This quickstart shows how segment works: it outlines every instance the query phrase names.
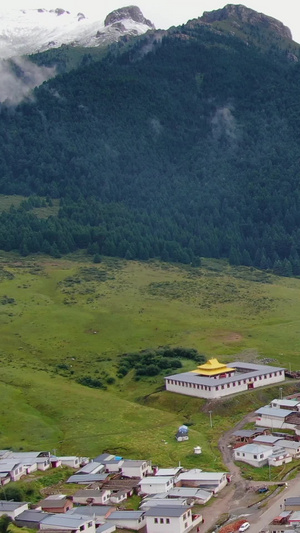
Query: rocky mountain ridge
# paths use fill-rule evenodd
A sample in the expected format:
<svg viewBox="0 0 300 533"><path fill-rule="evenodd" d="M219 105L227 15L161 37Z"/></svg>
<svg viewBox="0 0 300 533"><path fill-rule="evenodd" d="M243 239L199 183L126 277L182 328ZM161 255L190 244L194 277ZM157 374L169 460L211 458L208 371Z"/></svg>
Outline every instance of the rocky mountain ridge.
<svg viewBox="0 0 300 533"><path fill-rule="evenodd" d="M292 40L292 34L289 28L284 25L283 23L276 19L248 8L243 5L239 5L228 4L224 8L208 12L204 12L201 21L210 24L231 19L235 24L238 29L242 24L247 24L265 30L267 29L275 33L280 37L284 39Z"/></svg>

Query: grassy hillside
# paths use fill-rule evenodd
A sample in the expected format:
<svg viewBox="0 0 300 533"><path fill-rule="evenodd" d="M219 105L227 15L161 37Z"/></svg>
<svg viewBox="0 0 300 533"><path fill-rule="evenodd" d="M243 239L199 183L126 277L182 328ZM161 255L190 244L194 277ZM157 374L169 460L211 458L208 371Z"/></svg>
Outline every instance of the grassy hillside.
<svg viewBox="0 0 300 533"><path fill-rule="evenodd" d="M300 280L279 278L251 269L232 267L217 261L206 261L200 269L151 262L147 263L107 259L97 266L79 255L57 260L21 258L3 253L0 257L1 366L0 387L1 408L0 413L0 447L57 449L61 453L73 453L94 455L103 450L114 451L130 457L147 457L160 464L170 465L180 461L186 465L218 468L222 466L217 447L217 440L222 431L240 419L244 411L260 405L269 398L261 393L242 395L237 403L232 400L212 405L214 425L211 430L205 401L167 393L163 389L163 375L134 381L133 370L123 379L116 378L120 353L167 345L193 347L208 357L217 355L223 361L239 358L250 361L266 359L275 364L298 367L300 299ZM78 384L75 380L82 376L100 378L106 385L106 390L92 389ZM178 426L184 422L190 424L190 441L179 444L173 439ZM204 448L201 458L192 455L193 446L199 444ZM184 370L195 368L195 362L182 360ZM278 396L278 387L267 394ZM107 384L108 377L116 380L111 384Z"/></svg>

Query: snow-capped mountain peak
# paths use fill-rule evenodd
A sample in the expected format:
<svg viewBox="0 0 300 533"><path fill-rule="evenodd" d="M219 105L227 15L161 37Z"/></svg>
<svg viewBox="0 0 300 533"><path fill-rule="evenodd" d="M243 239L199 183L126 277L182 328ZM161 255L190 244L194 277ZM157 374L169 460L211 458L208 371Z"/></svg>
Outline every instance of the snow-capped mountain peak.
<svg viewBox="0 0 300 533"><path fill-rule="evenodd" d="M93 47L101 46L116 41L123 35L138 35L154 28L153 24L145 18L137 6L130 6L115 11L108 15L104 21L89 20L82 12L73 14L69 11L59 8L49 10L45 9L27 9L7 11L0 13L0 58L5 59L18 56L30 54L67 44L76 46Z"/></svg>

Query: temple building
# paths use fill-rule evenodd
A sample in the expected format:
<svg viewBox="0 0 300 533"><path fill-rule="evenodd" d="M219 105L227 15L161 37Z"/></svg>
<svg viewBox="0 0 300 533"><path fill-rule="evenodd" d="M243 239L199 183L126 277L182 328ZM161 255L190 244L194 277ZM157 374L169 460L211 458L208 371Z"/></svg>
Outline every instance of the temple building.
<svg viewBox="0 0 300 533"><path fill-rule="evenodd" d="M191 396L210 399L223 397L229 395L256 388L281 382L285 380L285 368L251 363L235 362L228 364L220 363L217 359L213 358L208 361L204 364L198 366L196 370L165 377L166 390L177 393Z"/></svg>

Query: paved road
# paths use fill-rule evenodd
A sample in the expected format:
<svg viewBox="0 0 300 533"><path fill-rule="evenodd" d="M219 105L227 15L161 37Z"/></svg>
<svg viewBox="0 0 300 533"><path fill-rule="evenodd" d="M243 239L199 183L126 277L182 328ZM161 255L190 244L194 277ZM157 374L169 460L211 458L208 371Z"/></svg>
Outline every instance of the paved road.
<svg viewBox="0 0 300 533"><path fill-rule="evenodd" d="M232 454L232 450L229 446L234 431L243 427L247 423L253 420L254 413L250 413L234 427L221 436L219 443L219 448L222 454L224 463L232 475L232 481L218 496L215 502L208 507L203 509L203 516L205 521L201 529L202 533L204 533L214 526L221 515L228 512L232 518L245 517L250 522L251 526L249 533L258 533L264 529L272 520L276 516L281 513L284 498L295 496L300 496L300 476L289 482L287 488L275 495L264 501L264 508L259 508L258 506L248 507L249 503L254 500L250 490L262 485L274 484L274 482L258 482L245 480L241 475L238 467L233 461Z"/></svg>
<svg viewBox="0 0 300 533"><path fill-rule="evenodd" d="M252 516L249 517L249 521L251 522L251 530L249 530L249 533L258 533L266 528L271 521L282 511L285 498L292 497L300 495L300 480L299 476L288 483L288 487L286 488L273 498L270 501L266 509L259 511Z"/></svg>

